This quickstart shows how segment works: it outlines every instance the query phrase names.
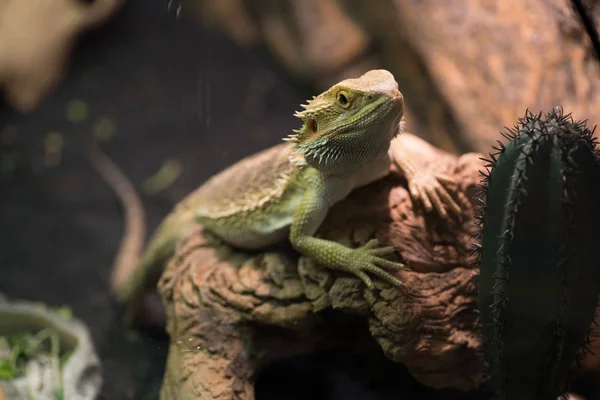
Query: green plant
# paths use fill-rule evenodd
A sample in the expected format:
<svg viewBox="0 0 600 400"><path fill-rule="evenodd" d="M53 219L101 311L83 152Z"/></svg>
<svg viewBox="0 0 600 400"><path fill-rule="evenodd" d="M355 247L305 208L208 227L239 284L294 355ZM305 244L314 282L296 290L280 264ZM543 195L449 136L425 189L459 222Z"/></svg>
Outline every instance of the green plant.
<svg viewBox="0 0 600 400"><path fill-rule="evenodd" d="M486 341L486 357L492 382L499 400L554 400L565 390L569 375L577 360L585 353L586 343L594 318L600 291L600 157L592 131L582 122L575 122L570 115L564 115L561 108L544 115L527 112L515 127L503 135L509 140L505 147L500 141L487 163L480 195L481 207L478 252L479 278L479 295L482 326Z"/></svg>

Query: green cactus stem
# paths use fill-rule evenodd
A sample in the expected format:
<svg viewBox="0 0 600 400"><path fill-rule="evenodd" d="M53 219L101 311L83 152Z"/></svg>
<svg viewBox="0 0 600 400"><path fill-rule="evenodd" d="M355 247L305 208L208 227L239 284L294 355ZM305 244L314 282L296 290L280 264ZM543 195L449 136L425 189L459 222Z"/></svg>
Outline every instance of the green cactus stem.
<svg viewBox="0 0 600 400"><path fill-rule="evenodd" d="M593 133L584 122L576 122L559 107L546 115L527 113L514 128L503 134L509 140L505 147L500 141L495 153L490 154L480 193L478 262L479 268L479 296L482 326L486 341L486 357L492 382L499 400L555 400L565 389L574 366L585 351L600 292L600 156Z"/></svg>

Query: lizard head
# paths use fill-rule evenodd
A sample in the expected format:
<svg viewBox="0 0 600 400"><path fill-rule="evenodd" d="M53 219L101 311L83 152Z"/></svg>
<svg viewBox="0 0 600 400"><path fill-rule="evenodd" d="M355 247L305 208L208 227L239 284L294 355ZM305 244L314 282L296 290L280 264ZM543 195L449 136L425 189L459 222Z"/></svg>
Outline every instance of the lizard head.
<svg viewBox="0 0 600 400"><path fill-rule="evenodd" d="M385 70L371 70L358 78L343 80L303 105L304 110L294 114L303 121L303 126L285 140L295 142L296 153L302 155L308 165L328 173L344 173L355 169L366 163L387 153L391 141L399 132L404 110L404 102L396 81L392 74Z"/></svg>

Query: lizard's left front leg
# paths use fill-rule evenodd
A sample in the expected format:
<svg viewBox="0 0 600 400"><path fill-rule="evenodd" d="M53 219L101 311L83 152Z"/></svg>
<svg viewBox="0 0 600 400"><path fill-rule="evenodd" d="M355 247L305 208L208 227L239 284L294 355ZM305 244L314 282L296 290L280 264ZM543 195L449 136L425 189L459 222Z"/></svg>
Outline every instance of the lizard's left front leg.
<svg viewBox="0 0 600 400"><path fill-rule="evenodd" d="M320 178L316 178L304 195L302 202L295 212L290 232L290 241L296 250L327 268L349 272L361 279L369 289L373 289L373 283L368 273L375 275L394 285L401 286L402 282L385 270L395 271L404 268L404 264L388 260L382 257L392 253L396 250L391 246L380 247L376 238L371 240L361 247L353 249L332 241L313 237L317 230L325 218L329 208L335 201L335 197L342 193L349 192L342 181L337 182L331 179L327 181Z"/></svg>

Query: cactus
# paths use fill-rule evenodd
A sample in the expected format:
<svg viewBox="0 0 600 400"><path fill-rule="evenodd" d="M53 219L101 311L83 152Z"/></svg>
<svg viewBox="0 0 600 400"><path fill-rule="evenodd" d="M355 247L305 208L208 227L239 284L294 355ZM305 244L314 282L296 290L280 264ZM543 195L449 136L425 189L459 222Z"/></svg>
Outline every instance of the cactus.
<svg viewBox="0 0 600 400"><path fill-rule="evenodd" d="M500 141L495 153L490 154L480 193L479 238L477 263L479 267L479 298L483 333L486 339L485 353L492 384L499 400L555 400L565 389L576 361L584 354L600 293L600 159L592 129L588 129L585 122L574 122L570 115L564 115L562 109L556 109L549 113L534 115L528 111L515 127L503 134L510 141L504 146Z"/></svg>

